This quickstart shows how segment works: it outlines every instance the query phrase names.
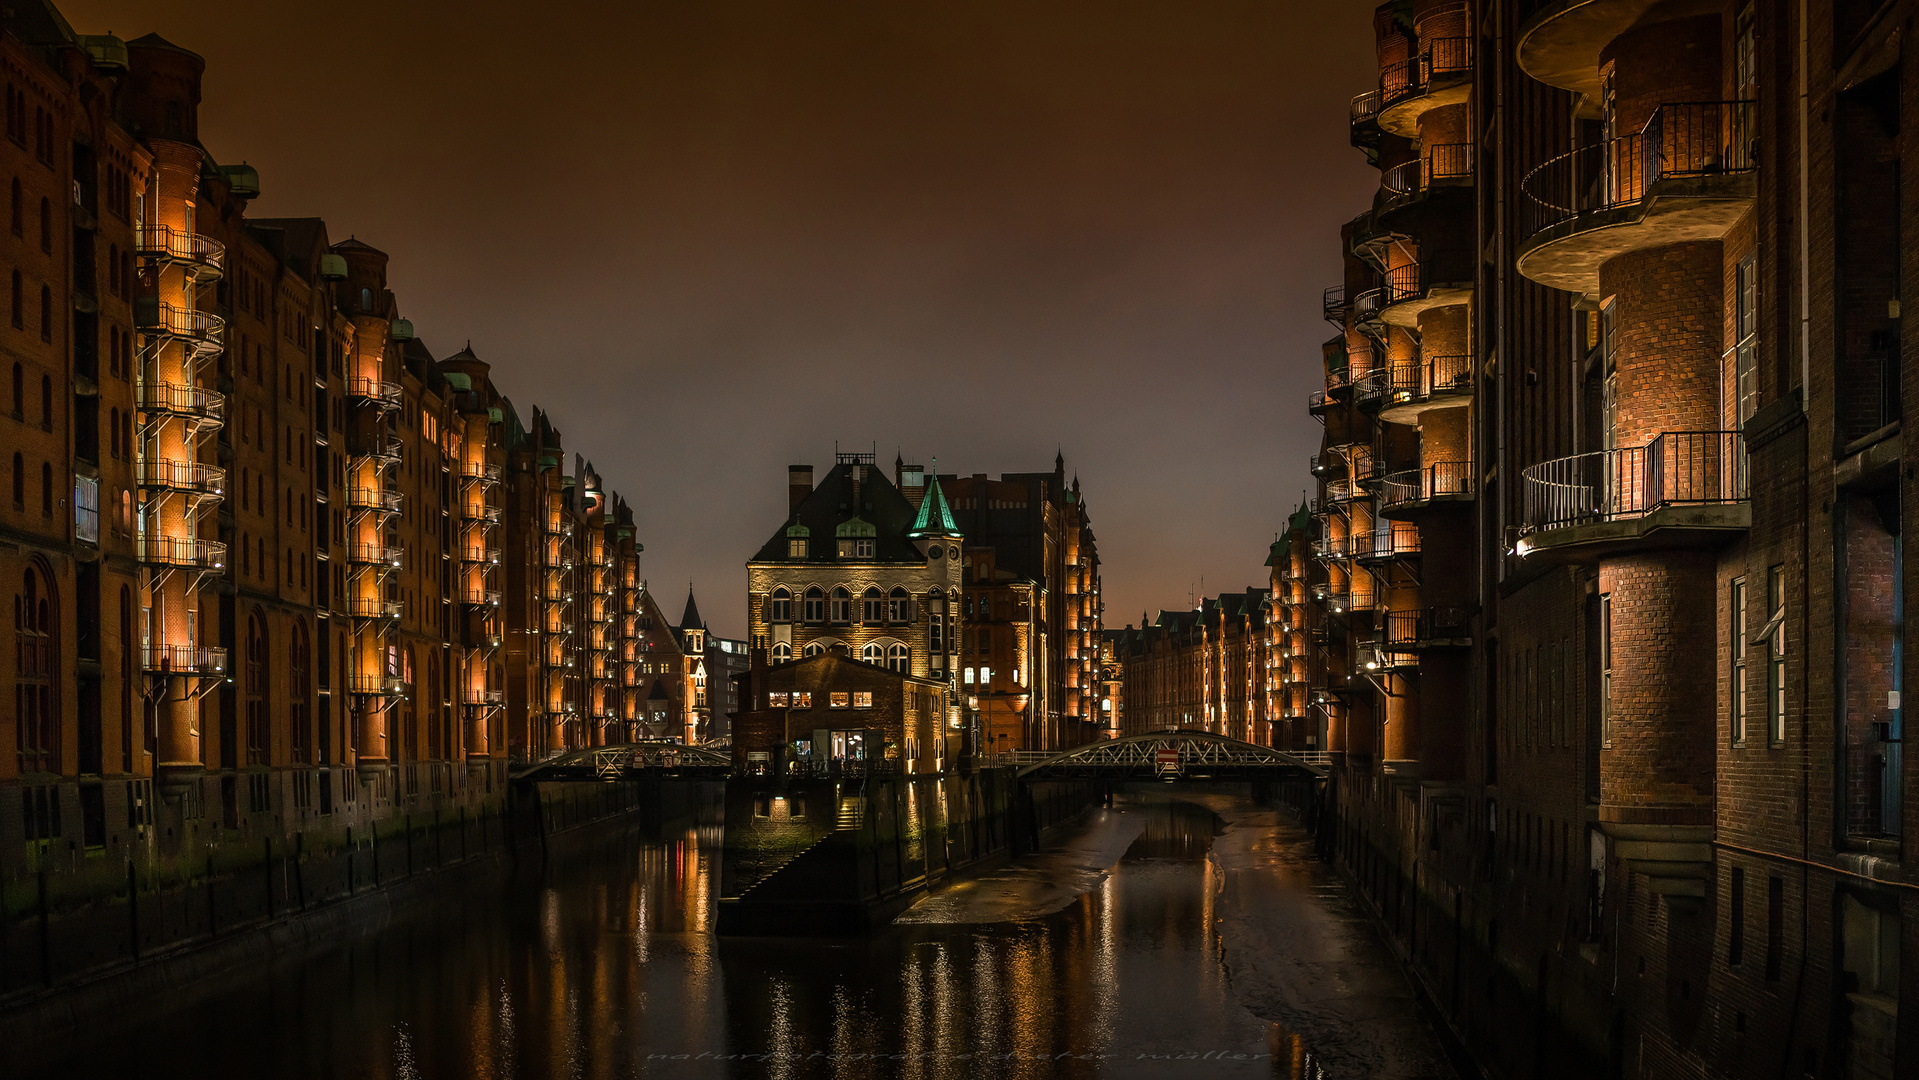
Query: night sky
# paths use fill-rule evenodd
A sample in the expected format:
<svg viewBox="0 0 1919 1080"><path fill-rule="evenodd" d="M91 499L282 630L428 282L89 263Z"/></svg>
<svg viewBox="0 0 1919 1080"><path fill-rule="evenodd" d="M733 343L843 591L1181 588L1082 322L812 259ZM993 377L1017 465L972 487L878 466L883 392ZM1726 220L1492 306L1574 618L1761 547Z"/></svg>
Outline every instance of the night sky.
<svg viewBox="0 0 1919 1080"><path fill-rule="evenodd" d="M622 4L64 0L77 32L156 33L207 58L200 136L216 159L259 168L258 216L324 216L335 241L353 235L388 252L400 308L437 356L471 343L524 416L537 404L636 510L648 576L674 613L690 578L717 633L744 631L744 561L783 520L787 464L830 465L835 443L962 473L1047 470L1058 447L1081 479L1099 542L1109 626L1210 593L1264 583L1265 547L1301 493L1320 432L1304 409L1318 378L1319 293L1339 275L1337 226L1366 206L1376 182L1346 139L1346 101L1371 83L1370 3L1053 1L940 4L767 1Z"/></svg>

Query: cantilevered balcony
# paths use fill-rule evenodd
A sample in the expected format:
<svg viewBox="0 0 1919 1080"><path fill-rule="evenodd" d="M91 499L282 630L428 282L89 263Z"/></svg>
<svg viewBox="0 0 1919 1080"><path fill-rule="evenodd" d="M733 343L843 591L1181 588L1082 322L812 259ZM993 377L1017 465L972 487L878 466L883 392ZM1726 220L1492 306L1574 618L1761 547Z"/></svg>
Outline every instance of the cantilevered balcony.
<svg viewBox="0 0 1919 1080"><path fill-rule="evenodd" d="M1380 486L1380 513L1396 519L1407 519L1430 507L1472 500L1474 490L1473 471L1470 462L1441 461L1428 464L1420 468L1395 472L1385 476Z"/></svg>
<svg viewBox="0 0 1919 1080"><path fill-rule="evenodd" d="M223 569L226 563L227 547L224 542L164 536L141 535L138 542L138 559L143 565L210 571Z"/></svg>
<svg viewBox="0 0 1919 1080"><path fill-rule="evenodd" d="M1430 252L1421 250L1420 261L1393 267L1384 274L1382 287L1361 297L1361 303L1368 308L1366 319L1394 326L1415 327L1420 314L1431 308L1464 304L1470 300L1473 289L1473 260L1469 254L1461 252Z"/></svg>
<svg viewBox="0 0 1919 1080"><path fill-rule="evenodd" d="M224 675L227 663L227 651L223 647L184 645L145 644L140 647L142 670L149 673L199 676L204 677Z"/></svg>
<svg viewBox="0 0 1919 1080"><path fill-rule="evenodd" d="M469 564L498 564L500 557L500 549L496 546L467 545L462 552L462 561Z"/></svg>
<svg viewBox="0 0 1919 1080"><path fill-rule="evenodd" d="M1652 548L1718 545L1744 532L1750 524L1747 459L1742 437L1736 431L1665 432L1644 445L1569 456L1532 465L1521 472L1522 537L1514 552L1522 557L1577 560Z"/></svg>
<svg viewBox="0 0 1919 1080"><path fill-rule="evenodd" d="M461 601L466 604L478 606L498 606L501 601L502 595L501 590L480 585L467 585L461 589Z"/></svg>
<svg viewBox="0 0 1919 1080"><path fill-rule="evenodd" d="M204 497L220 497L223 492L226 470L219 466L190 461L165 459L145 459L137 463L138 484L144 489L177 492Z"/></svg>
<svg viewBox="0 0 1919 1080"><path fill-rule="evenodd" d="M375 620L385 620L398 619L402 613L402 602L377 596L352 596L347 599L346 606L347 614L356 619Z"/></svg>
<svg viewBox="0 0 1919 1080"><path fill-rule="evenodd" d="M369 696L388 697L403 697L406 691L404 682L399 676L354 674L347 677L347 690L352 693Z"/></svg>
<svg viewBox="0 0 1919 1080"><path fill-rule="evenodd" d="M501 477L501 468L498 464L482 461L463 460L459 464L459 474L463 480L491 483L497 483Z"/></svg>
<svg viewBox="0 0 1919 1080"><path fill-rule="evenodd" d="M1470 403L1474 388L1472 357L1467 355L1432 355L1410 360L1393 361L1388 368L1385 396L1381 404L1380 418L1390 422L1406 424L1416 423L1421 414L1431 409L1461 407Z"/></svg>
<svg viewBox="0 0 1919 1080"><path fill-rule="evenodd" d="M1433 108L1465 102L1471 85L1473 42L1468 36L1422 40L1417 56L1387 66L1381 70L1380 83L1381 107L1376 122L1382 130L1408 138L1418 138L1418 119Z"/></svg>
<svg viewBox="0 0 1919 1080"><path fill-rule="evenodd" d="M1403 523L1393 523L1391 528L1354 533L1349 539L1349 547L1353 557L1362 562L1381 562L1397 558L1415 558L1420 552L1419 530Z"/></svg>
<svg viewBox="0 0 1919 1080"><path fill-rule="evenodd" d="M396 512L400 509L401 496L399 492L382 489L368 488L353 488L348 491L348 505L351 510L391 513Z"/></svg>
<svg viewBox="0 0 1919 1080"><path fill-rule="evenodd" d="M143 410L152 413L186 417L193 420L220 422L224 419L224 395L216 391L196 386L161 382L145 382L140 387L140 405Z"/></svg>
<svg viewBox="0 0 1919 1080"><path fill-rule="evenodd" d="M504 703L504 691L497 689L487 689L471 690L465 692L462 704L471 709L489 709L497 707Z"/></svg>
<svg viewBox="0 0 1919 1080"><path fill-rule="evenodd" d="M1325 413L1345 401L1350 399L1352 386L1345 370L1327 372L1325 389L1314 392L1309 398L1308 411L1316 418L1323 419Z"/></svg>
<svg viewBox="0 0 1919 1080"><path fill-rule="evenodd" d="M225 252L224 245L210 237L162 225L142 225L136 231L136 251L141 258L180 265L196 280L204 281L218 279L222 273Z"/></svg>
<svg viewBox="0 0 1919 1080"><path fill-rule="evenodd" d="M224 319L213 313L178 307L149 298L142 298L134 303L134 319L136 327L147 336L179 341L196 353L216 353L222 348L226 326Z"/></svg>
<svg viewBox="0 0 1919 1080"><path fill-rule="evenodd" d="M1519 67L1534 80L1598 100L1601 94L1600 72L1602 51L1620 35L1637 25L1661 0L1548 0L1519 28L1515 52Z"/></svg>
<svg viewBox="0 0 1919 1080"><path fill-rule="evenodd" d="M1473 182L1474 145L1470 143L1437 144L1424 148L1420 156L1383 171L1381 175L1381 187L1384 198L1380 208L1382 214L1415 203L1436 190L1470 188Z"/></svg>
<svg viewBox="0 0 1919 1080"><path fill-rule="evenodd" d="M399 407L403 399L403 389L398 382L381 379L354 376L346 379L344 385L345 396L351 401L368 402L387 409Z"/></svg>
<svg viewBox="0 0 1919 1080"><path fill-rule="evenodd" d="M380 544L354 543L346 545L346 558L349 563L356 565L398 568L401 564L403 552L400 547Z"/></svg>
<svg viewBox="0 0 1919 1080"><path fill-rule="evenodd" d="M1345 286L1339 285L1326 288L1322 294L1322 315L1324 319L1342 331L1346 329L1346 317L1348 306Z"/></svg>
<svg viewBox="0 0 1919 1080"><path fill-rule="evenodd" d="M1521 232L1527 237L1517 254L1516 268L1528 278L1557 289L1586 294L1597 293L1600 266L1613 257L1633 251L1677 243L1721 239L1751 204L1757 189L1757 106L1753 100L1666 104L1659 107L1640 131L1569 151L1534 168L1521 182Z"/></svg>

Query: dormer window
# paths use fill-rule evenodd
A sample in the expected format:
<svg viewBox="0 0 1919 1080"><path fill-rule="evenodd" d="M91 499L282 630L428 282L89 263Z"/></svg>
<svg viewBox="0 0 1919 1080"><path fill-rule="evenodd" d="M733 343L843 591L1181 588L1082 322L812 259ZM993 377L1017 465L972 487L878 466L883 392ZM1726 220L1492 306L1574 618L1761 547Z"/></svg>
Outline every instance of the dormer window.
<svg viewBox="0 0 1919 1080"><path fill-rule="evenodd" d="M841 558L864 559L872 559L875 555L875 541L870 538L843 538L838 540L838 554Z"/></svg>
<svg viewBox="0 0 1919 1080"><path fill-rule="evenodd" d="M804 538L788 538L788 558L803 559L808 556L808 541Z"/></svg>

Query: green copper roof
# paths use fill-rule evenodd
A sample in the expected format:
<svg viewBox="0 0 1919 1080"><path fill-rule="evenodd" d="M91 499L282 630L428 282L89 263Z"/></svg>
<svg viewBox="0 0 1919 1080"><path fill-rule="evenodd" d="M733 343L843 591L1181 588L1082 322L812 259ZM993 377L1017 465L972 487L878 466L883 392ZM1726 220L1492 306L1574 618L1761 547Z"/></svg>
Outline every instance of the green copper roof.
<svg viewBox="0 0 1919 1080"><path fill-rule="evenodd" d="M877 537L877 527L856 516L837 525L835 532L836 538L861 537ZM790 528L787 534L792 535Z"/></svg>
<svg viewBox="0 0 1919 1080"><path fill-rule="evenodd" d="M1286 563L1289 547L1289 541L1284 538L1277 540L1270 546L1268 558L1263 565L1270 567L1280 566Z"/></svg>
<svg viewBox="0 0 1919 1080"><path fill-rule="evenodd" d="M796 524L788 527L785 531L785 535L790 538L805 538L810 537L810 529L804 525Z"/></svg>
<svg viewBox="0 0 1919 1080"><path fill-rule="evenodd" d="M961 536L939 483L936 471L929 471L928 476L929 484L923 497L913 528L909 531L910 536L933 535ZM937 459L932 462L936 470Z"/></svg>

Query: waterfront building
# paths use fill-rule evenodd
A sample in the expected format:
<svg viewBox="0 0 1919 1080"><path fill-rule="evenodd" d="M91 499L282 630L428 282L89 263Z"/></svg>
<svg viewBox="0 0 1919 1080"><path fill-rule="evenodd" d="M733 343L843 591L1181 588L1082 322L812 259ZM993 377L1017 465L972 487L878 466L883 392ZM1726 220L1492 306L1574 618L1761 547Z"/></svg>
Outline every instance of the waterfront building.
<svg viewBox="0 0 1919 1080"><path fill-rule="evenodd" d="M0 60L9 122L0 153L11 226L0 238L11 298L0 350L9 390L0 421L11 499L0 500L0 574L16 612L0 643L0 681L8 684L0 738L0 835L25 841L0 845L0 896L11 919L42 880L58 905L77 905L161 874L237 870L297 835L309 853L345 843L350 830L471 810L501 798L508 762L651 732L693 738L684 710L692 677L667 622L645 606L632 513L584 462L566 474L557 429L536 409L529 430L470 347L439 359L402 315L384 253L313 218L249 218L261 183L252 168L219 164L197 137L203 60L163 39L77 34L45 0L27 0L0 11ZM668 667L657 724L640 668ZM0 998L38 974L0 964Z"/></svg>
<svg viewBox="0 0 1919 1080"><path fill-rule="evenodd" d="M1201 730L1263 745L1270 739L1267 685L1270 648L1267 624L1270 607L1267 590L1250 588L1241 593L1205 598L1193 611L1162 611L1149 625L1143 616L1139 628L1129 626L1114 636L1111 649L1125 672L1124 735L1171 729Z"/></svg>
<svg viewBox="0 0 1919 1080"><path fill-rule="evenodd" d="M1897 237L1914 199L1898 182L1911 75L1896 44L1910 4L1569 2L1421 0L1377 9L1378 85L1352 101L1351 138L1381 172L1373 207L1341 229L1345 281L1326 292L1325 385L1308 407L1325 425L1311 533L1318 566L1301 567L1290 542L1274 579L1313 598L1286 611L1316 650L1307 670L1314 720L1333 759L1331 848L1359 882L1439 1009L1496 1076L1555 1075L1888 1077L1910 1073L1919 1047L1898 1008L1919 983L1919 909L1919 858L1903 844L1919 783L1900 750L1905 570L1901 541L1911 466L1900 433L1913 349L1898 329L1909 275Z"/></svg>
<svg viewBox="0 0 1919 1080"><path fill-rule="evenodd" d="M1050 473L1008 473L993 481L984 474L944 476L956 519L967 538L968 561L963 583L960 690L975 707L987 752L1062 750L1103 736L1098 654L1102 614L1097 546L1077 477L1068 482L1063 455L1058 455Z"/></svg>
<svg viewBox="0 0 1919 1080"><path fill-rule="evenodd" d="M740 698L749 708L733 715L732 751L735 762L748 773L787 776L856 776L875 771L911 774L944 772L956 763L962 742L950 705L951 687L946 680L914 676L904 669L879 662L855 660L843 642L793 661L757 666L738 677Z"/></svg>

